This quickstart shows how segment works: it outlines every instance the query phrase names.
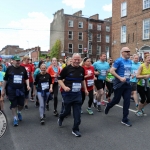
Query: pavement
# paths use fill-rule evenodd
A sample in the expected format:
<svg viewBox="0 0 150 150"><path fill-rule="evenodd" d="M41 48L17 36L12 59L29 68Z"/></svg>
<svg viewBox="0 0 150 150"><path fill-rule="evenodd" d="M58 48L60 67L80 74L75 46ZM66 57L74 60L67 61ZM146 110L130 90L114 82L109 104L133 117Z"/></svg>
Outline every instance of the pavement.
<svg viewBox="0 0 150 150"><path fill-rule="evenodd" d="M93 107L94 115L89 115L86 111L88 100L86 97L83 107L82 121L80 127L82 137L75 137L71 132L72 127L73 123L73 119L71 115L63 121L63 127L58 127L57 122L57 117L53 116L53 101L50 102L50 111L46 111L46 125L40 125L39 113L38 108L35 107L33 102L29 102L29 110L25 111L25 110L22 111L23 121L19 123L19 127L13 127L12 121L12 116L11 112L9 108L9 101L5 99L5 113L7 117L8 121L8 128L4 136L0 140L0 150L62 150L112 150L110 149L117 150L150 150L150 141L149 143L150 135L150 108L149 104L145 109L145 110L148 115L147 117L139 117L135 116L135 106L134 102L131 102L129 119L132 123L133 127L128 127L121 124L122 112L122 99L118 106L113 107L110 111L108 115L105 115L104 112L98 112ZM59 100L58 111L61 107L61 97L59 93ZM101 107L104 109L104 106Z"/></svg>

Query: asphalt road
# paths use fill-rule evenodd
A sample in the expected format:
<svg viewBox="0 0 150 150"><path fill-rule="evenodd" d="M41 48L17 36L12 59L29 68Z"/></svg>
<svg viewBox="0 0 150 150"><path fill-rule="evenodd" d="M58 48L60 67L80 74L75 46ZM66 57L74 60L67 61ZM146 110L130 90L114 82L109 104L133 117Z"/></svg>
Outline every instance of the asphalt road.
<svg viewBox="0 0 150 150"><path fill-rule="evenodd" d="M84 114L82 114L82 122L80 126L80 130L82 134L82 137L78 138L72 135L71 132L73 122L72 115L64 120L62 128L58 127L57 122L57 117L53 117L53 101L50 102L50 111L46 111L46 124L43 126L40 125L38 108L35 107L33 102L29 102L29 110L27 111L23 110L22 113L23 117L23 121L19 125L18 127L13 127L12 122L12 117L11 112L9 108L9 102L7 99L5 102L5 112L7 116L8 122L8 129L5 134L0 140L0 150L61 150L142 150L140 149L146 150L150 150L150 141L149 143L150 135L150 106L147 106L145 110L149 116L145 117L139 117L135 116L134 112L130 111L130 115L129 118L134 126L130 127L127 127L121 124L122 112L122 108L116 106L110 110L109 114L105 116L104 112L98 112L93 108L95 114L90 116L86 111L87 101L84 102L83 108ZM58 110L60 110L61 102L61 98L59 94L59 105ZM133 102L131 102L131 109L135 110L135 106ZM121 101L119 105L122 105L122 101Z"/></svg>

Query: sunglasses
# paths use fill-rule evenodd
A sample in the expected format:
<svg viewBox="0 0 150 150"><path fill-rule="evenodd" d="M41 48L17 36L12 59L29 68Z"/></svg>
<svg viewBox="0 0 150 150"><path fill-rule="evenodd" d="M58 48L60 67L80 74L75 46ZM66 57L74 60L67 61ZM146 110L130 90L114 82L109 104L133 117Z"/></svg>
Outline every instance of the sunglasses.
<svg viewBox="0 0 150 150"><path fill-rule="evenodd" d="M125 51L123 52L129 53L131 51Z"/></svg>
<svg viewBox="0 0 150 150"><path fill-rule="evenodd" d="M114 60L109 60L112 61Z"/></svg>

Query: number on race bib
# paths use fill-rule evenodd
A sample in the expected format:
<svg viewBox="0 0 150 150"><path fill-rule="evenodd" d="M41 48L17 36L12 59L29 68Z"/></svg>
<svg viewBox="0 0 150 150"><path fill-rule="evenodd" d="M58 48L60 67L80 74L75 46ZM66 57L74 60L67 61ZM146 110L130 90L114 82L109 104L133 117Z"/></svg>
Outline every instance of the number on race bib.
<svg viewBox="0 0 150 150"><path fill-rule="evenodd" d="M72 92L79 92L81 89L81 83L73 83L72 86Z"/></svg>
<svg viewBox="0 0 150 150"><path fill-rule="evenodd" d="M16 83L21 84L22 82L22 76L20 75L14 75L13 83Z"/></svg>
<svg viewBox="0 0 150 150"><path fill-rule="evenodd" d="M94 85L94 80L87 80L87 86L89 87Z"/></svg>
<svg viewBox="0 0 150 150"><path fill-rule="evenodd" d="M43 82L45 83L41 83L42 90L50 89L49 88L49 83L47 82Z"/></svg>

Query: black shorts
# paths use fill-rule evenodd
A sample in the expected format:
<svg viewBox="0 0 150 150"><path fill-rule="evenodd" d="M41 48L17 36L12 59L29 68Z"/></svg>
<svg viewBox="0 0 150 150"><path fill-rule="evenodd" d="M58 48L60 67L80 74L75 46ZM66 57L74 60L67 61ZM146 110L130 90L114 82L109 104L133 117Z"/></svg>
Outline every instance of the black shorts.
<svg viewBox="0 0 150 150"><path fill-rule="evenodd" d="M1 89L0 91L0 98L1 96Z"/></svg>
<svg viewBox="0 0 150 150"><path fill-rule="evenodd" d="M28 99L29 97L29 91L27 90L27 86L25 82L24 86L25 92L25 99Z"/></svg>
<svg viewBox="0 0 150 150"><path fill-rule="evenodd" d="M104 89L105 87L105 81L103 80L96 80L94 81L95 85L95 86L97 90Z"/></svg>
<svg viewBox="0 0 150 150"><path fill-rule="evenodd" d="M137 91L137 83L135 82L130 82L131 87L131 91Z"/></svg>
<svg viewBox="0 0 150 150"><path fill-rule="evenodd" d="M10 102L10 110L12 108L16 108L18 106L22 106L23 107L24 106L25 96L24 95L22 96L16 96L16 90L9 87L9 86L7 87L8 93L8 98Z"/></svg>

